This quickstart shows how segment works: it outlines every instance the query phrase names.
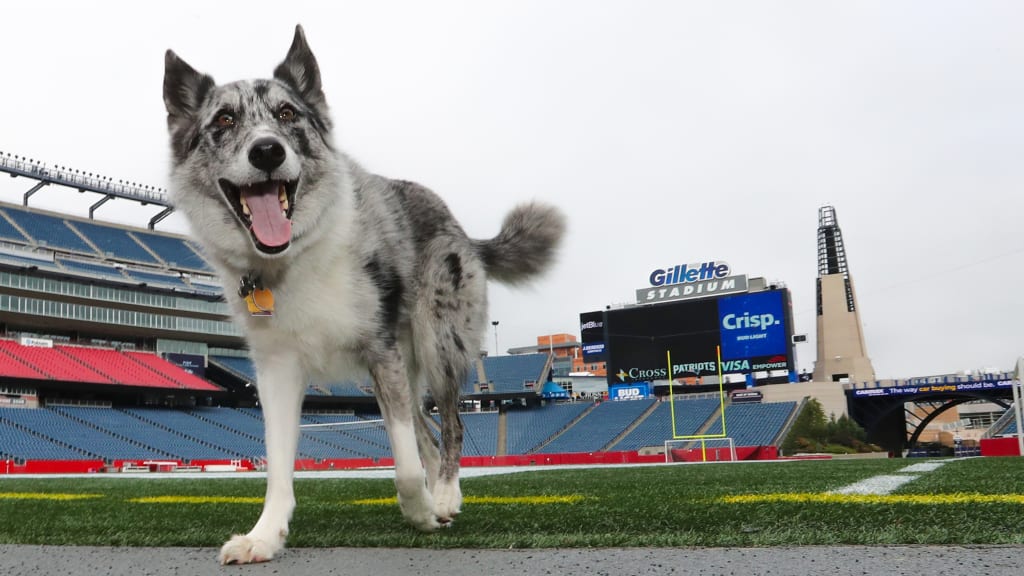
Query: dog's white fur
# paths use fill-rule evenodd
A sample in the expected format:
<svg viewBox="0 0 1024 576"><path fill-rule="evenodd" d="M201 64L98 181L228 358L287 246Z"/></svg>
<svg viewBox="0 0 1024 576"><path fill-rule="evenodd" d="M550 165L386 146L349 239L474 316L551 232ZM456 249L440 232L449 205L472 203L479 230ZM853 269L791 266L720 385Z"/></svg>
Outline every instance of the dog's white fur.
<svg viewBox="0 0 1024 576"><path fill-rule="evenodd" d="M164 88L172 150L171 194L226 286L225 297L243 327L257 371L257 386L265 420L268 475L264 510L249 533L232 537L220 550L223 564L268 561L284 547L295 502L292 483L303 397L308 380L334 381L359 373L371 375L395 460L395 482L403 516L415 527L428 532L451 522L462 506L458 469L463 429L457 413L459 389L484 336L487 277L514 283L536 275L548 265L564 228L564 218L553 208L532 204L518 207L509 214L498 236L489 240L469 240L438 197L419 185L373 176L333 146L319 69L299 27L291 48L272 79L216 85L168 50ZM286 245L262 246L240 209L241 190L280 182L289 190L291 237ZM247 275L272 288L276 304L273 318L251 316L233 285ZM423 389L429 390L442 416L442 451L430 431L419 401ZM272 163L257 151L274 150Z"/></svg>

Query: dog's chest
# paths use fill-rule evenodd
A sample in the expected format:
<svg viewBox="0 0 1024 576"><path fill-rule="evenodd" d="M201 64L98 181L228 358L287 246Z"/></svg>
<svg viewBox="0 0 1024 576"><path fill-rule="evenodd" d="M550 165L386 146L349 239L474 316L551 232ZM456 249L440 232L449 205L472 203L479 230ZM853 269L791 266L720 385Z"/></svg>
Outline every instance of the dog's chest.
<svg viewBox="0 0 1024 576"><path fill-rule="evenodd" d="M250 345L256 351L274 353L284 352L296 355L306 372L312 376L339 377L359 366L359 347L373 331L377 314L377 297L360 277L344 267L335 267L312 274L290 274L284 283L272 288L274 299L273 316L253 316L241 311Z"/></svg>

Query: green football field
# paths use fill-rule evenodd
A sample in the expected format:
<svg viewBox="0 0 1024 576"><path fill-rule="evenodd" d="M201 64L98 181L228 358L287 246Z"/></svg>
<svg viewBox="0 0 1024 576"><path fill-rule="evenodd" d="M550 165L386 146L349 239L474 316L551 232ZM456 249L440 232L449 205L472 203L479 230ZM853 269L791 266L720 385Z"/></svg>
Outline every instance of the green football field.
<svg viewBox="0 0 1024 576"><path fill-rule="evenodd" d="M433 534L421 534L402 521L390 480L316 478L296 480L297 506L288 543L292 547L372 546L453 548L676 546L765 546L825 544L1024 544L1024 458L975 458L958 460L854 460L699 464L532 471L463 479L464 510L452 527ZM87 477L36 479L0 476L0 543L137 546L219 546L229 534L247 531L260 513L265 482L257 479L164 479ZM852 484L868 488L845 493Z"/></svg>

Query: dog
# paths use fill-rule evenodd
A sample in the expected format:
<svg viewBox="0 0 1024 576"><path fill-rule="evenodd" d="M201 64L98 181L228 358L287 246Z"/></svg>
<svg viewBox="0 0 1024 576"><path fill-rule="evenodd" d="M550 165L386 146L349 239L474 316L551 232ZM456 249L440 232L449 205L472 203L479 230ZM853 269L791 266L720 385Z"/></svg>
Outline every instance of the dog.
<svg viewBox="0 0 1024 576"><path fill-rule="evenodd" d="M460 511L459 463L464 429L458 414L459 392L485 336L488 279L518 285L540 274L553 263L566 226L564 214L552 206L534 202L515 206L506 216L496 237L487 240L469 239L441 199L427 188L412 182L390 179L370 173L333 144L331 122L318 64L299 25L289 50L270 78L217 85L211 76L198 72L169 49L166 53L163 91L170 141L170 197L225 285L225 298L244 333L257 374L256 385L264 416L267 457L266 497L260 518L247 534L232 536L219 551L221 564L269 561L284 548L295 503L293 481L301 409L307 383L370 375L391 446L395 465L395 484L402 515L415 528L428 532L450 524ZM428 390L442 418L440 443L430 432L421 400Z"/></svg>

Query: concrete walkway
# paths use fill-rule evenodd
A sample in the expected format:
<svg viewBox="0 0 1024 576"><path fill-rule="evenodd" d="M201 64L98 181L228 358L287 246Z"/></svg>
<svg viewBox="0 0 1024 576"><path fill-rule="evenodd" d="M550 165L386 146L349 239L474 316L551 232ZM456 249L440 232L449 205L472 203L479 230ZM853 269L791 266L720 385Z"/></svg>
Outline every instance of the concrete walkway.
<svg viewBox="0 0 1024 576"><path fill-rule="evenodd" d="M1024 547L977 546L973 547L916 546L900 547L816 547L742 548L500 550L353 549L290 549L269 563L245 566L218 566L215 549L63 547L0 545L0 574L7 576L65 576L106 575L110 576L301 575L362 575L371 576L441 574L447 576L553 575L570 576L631 575L800 575L857 576L883 574L890 576L983 576L1020 575L1024 566Z"/></svg>

